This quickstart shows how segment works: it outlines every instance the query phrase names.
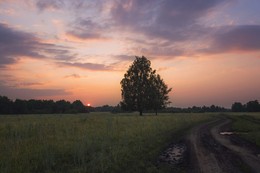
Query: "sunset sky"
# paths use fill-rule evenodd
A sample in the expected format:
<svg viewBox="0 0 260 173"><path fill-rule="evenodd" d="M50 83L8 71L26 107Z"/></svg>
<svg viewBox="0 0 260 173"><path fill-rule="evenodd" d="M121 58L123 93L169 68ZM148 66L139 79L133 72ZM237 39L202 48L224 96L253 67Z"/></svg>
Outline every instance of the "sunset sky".
<svg viewBox="0 0 260 173"><path fill-rule="evenodd" d="M211 105L213 104L226 107L230 107L234 101L245 103L250 100L260 100L260 0L254 0L118 0L0 0L0 95L7 96L12 99L49 99L58 100L63 99L71 101L80 99L86 106L89 102L92 106L111 105L117 105L121 99L120 82L124 74L136 56L144 56L151 60L152 68L157 71L172 90L170 94L171 106L180 107Z"/></svg>

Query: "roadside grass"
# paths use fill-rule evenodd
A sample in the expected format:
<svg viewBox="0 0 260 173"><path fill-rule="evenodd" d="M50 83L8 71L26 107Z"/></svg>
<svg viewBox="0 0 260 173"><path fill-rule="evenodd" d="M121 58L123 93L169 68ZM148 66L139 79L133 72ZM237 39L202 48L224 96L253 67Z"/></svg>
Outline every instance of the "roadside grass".
<svg viewBox="0 0 260 173"><path fill-rule="evenodd" d="M240 133L239 135L243 138L250 141L250 142L255 143L259 148L260 146L260 113L237 113L230 116L229 117L235 121L232 124L232 130Z"/></svg>
<svg viewBox="0 0 260 173"><path fill-rule="evenodd" d="M162 114L158 116L149 115L141 116L134 114L89 113L91 114L52 115L7 115L0 116L0 173L18 173L22 172L43 173L78 173L85 172L94 173L133 172L137 173L140 172L163 172L155 166L156 159L161 151L179 135L183 134L183 131L196 124L211 119L215 115L201 114Z"/></svg>

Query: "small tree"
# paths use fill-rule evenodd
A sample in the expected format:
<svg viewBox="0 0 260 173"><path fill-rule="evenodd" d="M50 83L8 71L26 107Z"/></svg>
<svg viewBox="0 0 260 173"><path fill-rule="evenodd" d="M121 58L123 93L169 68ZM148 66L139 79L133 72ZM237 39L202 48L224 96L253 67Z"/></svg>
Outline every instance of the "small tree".
<svg viewBox="0 0 260 173"><path fill-rule="evenodd" d="M158 109L164 108L169 102L168 93L171 91L161 78L160 75L157 75L155 70L152 70L151 66L151 62L146 58L144 56L140 57L136 57L136 58L125 74L123 79L121 80L121 84L122 98L121 105L124 110L139 111L141 116L145 109L154 109L157 115Z"/></svg>

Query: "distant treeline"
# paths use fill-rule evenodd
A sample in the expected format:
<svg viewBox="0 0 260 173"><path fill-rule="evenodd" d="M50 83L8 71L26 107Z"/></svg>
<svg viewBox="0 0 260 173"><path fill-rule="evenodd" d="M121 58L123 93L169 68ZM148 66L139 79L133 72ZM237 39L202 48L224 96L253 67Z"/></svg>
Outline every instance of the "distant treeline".
<svg viewBox="0 0 260 173"><path fill-rule="evenodd" d="M85 106L83 104L80 100L77 100L71 103L69 101L61 100L57 101L49 100L35 100L33 99L29 100L25 100L17 99L14 101L10 100L8 97L4 96L0 96L0 114L44 114L65 113L84 113L89 112L88 108Z"/></svg>
<svg viewBox="0 0 260 173"><path fill-rule="evenodd" d="M195 113L212 112L227 112L231 110L226 108L213 105L208 107L207 106L199 107L195 106L186 108L168 107L164 109L160 110L158 110L158 112L163 113ZM105 105L103 106L94 108L95 111L102 112L112 112L116 113L118 112L122 112L122 110L119 105L117 106L113 106ZM155 112L152 110L144 110L144 113L150 113Z"/></svg>
<svg viewBox="0 0 260 173"><path fill-rule="evenodd" d="M239 102L234 102L231 108L226 108L214 105L208 106L204 106L200 107L196 106L185 108L172 107L168 107L164 109L158 111L158 112L165 113L195 113L214 112L256 112L260 112L260 105L257 100L253 101L250 101L244 105ZM104 112L111 112L115 113L119 112L123 112L119 105L115 106L104 105L104 106L97 107L92 109L91 111ZM146 110L143 112L153 112L153 110L149 111L150 110Z"/></svg>
<svg viewBox="0 0 260 173"><path fill-rule="evenodd" d="M172 113L196 113L213 112L228 112L231 110L223 107L212 105L210 106L201 106L203 107L196 106L185 108L171 107L167 108L164 110L161 111Z"/></svg>
<svg viewBox="0 0 260 173"><path fill-rule="evenodd" d="M86 106L79 100L77 100L71 103L71 102L63 100L56 101L50 100L33 100L35 99L28 100L24 100L18 99L14 100L14 101L5 96L0 96L0 114L43 114L66 113L77 113L100 112L106 112L119 113L124 112L119 105L115 106L111 106L107 105L96 107L90 107ZM172 107L168 107L159 111L159 112L164 113L192 113L215 112L231 112L229 111L236 112L260 112L260 105L257 100L251 101L245 104L238 102L233 103L231 110L223 107L213 105L209 106L204 106L200 107L196 106L185 108ZM143 112L149 113L154 111L147 110Z"/></svg>
<svg viewBox="0 0 260 173"><path fill-rule="evenodd" d="M239 102L235 102L232 106L232 108L231 108L233 112L260 112L260 105L258 101L259 100L254 100L256 101L250 101L245 104L243 104Z"/></svg>

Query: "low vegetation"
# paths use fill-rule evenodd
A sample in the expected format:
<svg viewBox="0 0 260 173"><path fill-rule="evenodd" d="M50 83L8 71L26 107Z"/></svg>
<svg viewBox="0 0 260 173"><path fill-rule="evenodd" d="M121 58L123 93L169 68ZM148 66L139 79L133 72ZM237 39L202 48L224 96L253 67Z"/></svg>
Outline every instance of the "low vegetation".
<svg viewBox="0 0 260 173"><path fill-rule="evenodd" d="M248 140L260 147L260 113L237 113L237 114L230 116L228 116L234 120L234 121L232 124L232 128L236 133L237 131L239 135L247 140Z"/></svg>
<svg viewBox="0 0 260 173"><path fill-rule="evenodd" d="M0 115L0 173L31 172L60 172L64 173L69 172L89 172L94 173L111 172L161 172L155 165L156 159L164 147L174 140L177 140L179 135L192 126L203 121L206 121L214 117L207 114L163 114L160 116L139 116L136 114L121 114L99 113L91 113L87 114L76 114L33 115Z"/></svg>

